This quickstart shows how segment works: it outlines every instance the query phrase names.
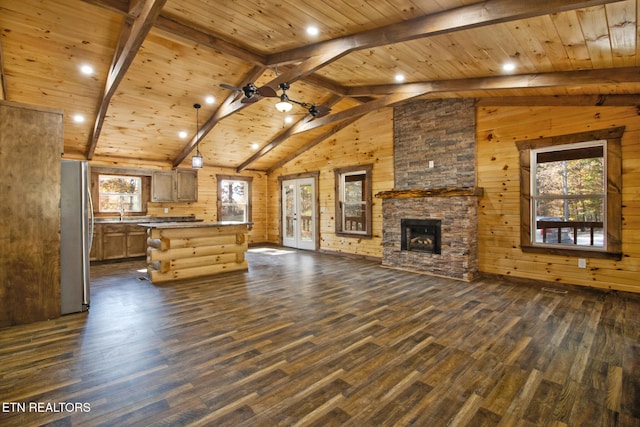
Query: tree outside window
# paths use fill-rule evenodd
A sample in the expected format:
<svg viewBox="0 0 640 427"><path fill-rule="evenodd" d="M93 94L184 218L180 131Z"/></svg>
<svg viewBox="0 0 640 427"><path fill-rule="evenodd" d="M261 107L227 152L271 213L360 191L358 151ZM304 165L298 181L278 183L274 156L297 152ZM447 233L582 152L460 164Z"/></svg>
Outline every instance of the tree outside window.
<svg viewBox="0 0 640 427"><path fill-rule="evenodd" d="M221 221L228 221L251 222L251 187L252 177L239 177L218 175L218 219Z"/></svg>
<svg viewBox="0 0 640 427"><path fill-rule="evenodd" d="M532 151L532 168L535 172L535 179L531 181L534 186L532 199L535 218L534 244L564 244L603 248L605 239L604 228L606 212L605 165L606 141L597 141L580 144L575 144ZM542 226L551 222L567 223L570 227L550 228Z"/></svg>
<svg viewBox="0 0 640 427"><path fill-rule="evenodd" d="M104 175L100 174L98 178L99 188L99 212L142 212L142 178L137 176L111 175Z"/></svg>

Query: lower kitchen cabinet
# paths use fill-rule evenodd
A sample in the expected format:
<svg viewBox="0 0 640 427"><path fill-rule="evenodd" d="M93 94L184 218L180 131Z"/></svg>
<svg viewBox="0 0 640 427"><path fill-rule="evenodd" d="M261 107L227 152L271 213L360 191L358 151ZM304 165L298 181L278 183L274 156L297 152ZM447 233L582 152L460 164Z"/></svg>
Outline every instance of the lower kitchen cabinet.
<svg viewBox="0 0 640 427"><path fill-rule="evenodd" d="M92 261L110 260L144 256L146 255L147 244L146 229L137 225L125 224L95 224L94 240L92 245L91 258Z"/></svg>
<svg viewBox="0 0 640 427"><path fill-rule="evenodd" d="M147 232L146 228L134 225L127 225L127 257L133 257L146 256L147 246Z"/></svg>

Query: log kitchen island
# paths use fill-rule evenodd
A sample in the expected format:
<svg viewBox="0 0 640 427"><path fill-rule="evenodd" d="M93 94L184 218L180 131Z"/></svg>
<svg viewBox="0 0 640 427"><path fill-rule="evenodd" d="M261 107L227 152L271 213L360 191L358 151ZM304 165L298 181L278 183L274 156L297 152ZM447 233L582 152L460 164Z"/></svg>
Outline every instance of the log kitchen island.
<svg viewBox="0 0 640 427"><path fill-rule="evenodd" d="M248 270L248 264L245 258L245 254L248 248L247 235L252 223L236 222L228 222L183 222L141 223L137 225L147 228L147 269L150 280L154 283L183 279L209 276L231 271Z"/></svg>

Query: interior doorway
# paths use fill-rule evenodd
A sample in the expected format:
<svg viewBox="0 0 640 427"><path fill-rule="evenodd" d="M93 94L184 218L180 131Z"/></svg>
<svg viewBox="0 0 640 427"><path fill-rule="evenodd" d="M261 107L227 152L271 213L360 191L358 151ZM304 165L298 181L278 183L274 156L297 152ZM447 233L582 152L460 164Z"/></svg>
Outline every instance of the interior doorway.
<svg viewBox="0 0 640 427"><path fill-rule="evenodd" d="M316 188L315 177L306 178L288 179L282 181L282 226L283 246L312 250L316 249L317 232L316 221Z"/></svg>

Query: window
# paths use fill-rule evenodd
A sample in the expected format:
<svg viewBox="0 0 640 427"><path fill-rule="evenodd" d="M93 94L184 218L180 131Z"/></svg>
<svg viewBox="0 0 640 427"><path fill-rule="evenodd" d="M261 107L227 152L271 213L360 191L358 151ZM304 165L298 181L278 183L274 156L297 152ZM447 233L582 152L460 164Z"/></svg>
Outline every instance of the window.
<svg viewBox="0 0 640 427"><path fill-rule="evenodd" d="M517 143L520 151L521 169L521 246L523 251L573 255L578 256L620 259L621 255L621 170L620 141L624 128L574 134Z"/></svg>
<svg viewBox="0 0 640 427"><path fill-rule="evenodd" d="M98 211L108 213L113 212L126 213L124 212L135 213L143 211L142 194L142 178L138 176L112 175L106 175L100 174L98 177L99 198L98 207Z"/></svg>
<svg viewBox="0 0 640 427"><path fill-rule="evenodd" d="M218 187L218 204L217 215L219 221L230 221L251 222L251 187L252 177L238 177L221 175L217 175Z"/></svg>
<svg viewBox="0 0 640 427"><path fill-rule="evenodd" d="M343 235L354 235L371 237L371 217L372 193L371 184L372 180L371 175L372 165L359 166L334 169L336 186L336 233Z"/></svg>
<svg viewBox="0 0 640 427"><path fill-rule="evenodd" d="M606 141L605 140L531 150L531 169L535 178L531 180L532 225L533 245L575 245L592 248L604 248L604 228L606 212L605 165Z"/></svg>

